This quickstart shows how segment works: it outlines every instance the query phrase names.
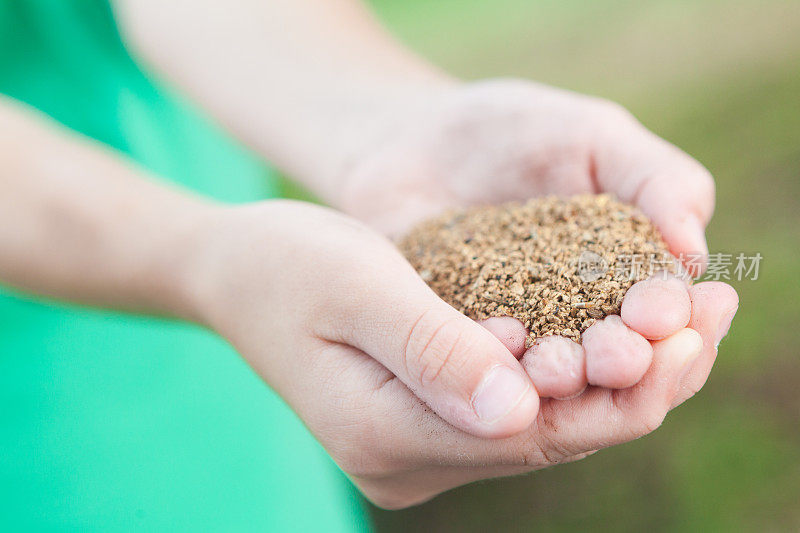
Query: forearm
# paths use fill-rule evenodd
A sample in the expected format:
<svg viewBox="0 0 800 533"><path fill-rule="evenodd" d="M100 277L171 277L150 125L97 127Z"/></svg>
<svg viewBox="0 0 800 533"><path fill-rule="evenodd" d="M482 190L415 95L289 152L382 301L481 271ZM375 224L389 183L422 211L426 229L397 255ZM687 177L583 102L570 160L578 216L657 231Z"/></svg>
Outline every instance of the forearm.
<svg viewBox="0 0 800 533"><path fill-rule="evenodd" d="M330 202L335 203L338 186L335 179L351 153L357 152L385 127L379 118L397 107L407 107L452 84L451 79L401 46L388 35L358 0L243 0L229 4L212 0L164 2L153 0L115 0L116 9L121 28L132 48L214 114L222 123L273 162Z"/></svg>
<svg viewBox="0 0 800 533"><path fill-rule="evenodd" d="M0 281L34 293L92 305L194 318L188 290L188 263L193 237L192 230L208 209L204 202L151 181L145 173L125 163L122 159L88 140L57 126L33 111L0 96Z"/></svg>

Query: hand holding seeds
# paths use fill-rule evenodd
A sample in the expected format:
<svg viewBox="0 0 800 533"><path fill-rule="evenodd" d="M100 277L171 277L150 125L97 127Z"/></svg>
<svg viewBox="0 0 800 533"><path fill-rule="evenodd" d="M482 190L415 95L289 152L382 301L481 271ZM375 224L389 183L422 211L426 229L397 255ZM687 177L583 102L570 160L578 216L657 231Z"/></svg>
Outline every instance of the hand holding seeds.
<svg viewBox="0 0 800 533"><path fill-rule="evenodd" d="M568 198L544 197L517 203L455 211L420 225L401 241L401 250L435 292L453 307L495 331L503 331L506 346L523 364L541 396L563 398L580 394L588 384L616 388L630 387L640 380L651 364L653 350L647 340L660 340L688 326L692 307L687 286L688 278L670 253L657 230L641 212L606 195L585 195ZM658 309L658 314L651 313L647 306ZM680 273L686 281L673 276ZM494 317L512 318L501 321Z"/></svg>
<svg viewBox="0 0 800 533"><path fill-rule="evenodd" d="M652 356L645 340L661 338L687 325L692 307L689 292L676 281L654 280L632 287L623 305L627 288L646 277L635 271L631 280L612 275L616 265L588 286L589 293L552 266L565 259L588 266L584 277L588 283L594 268L611 259L592 250L613 243L620 231L639 240L619 245L613 254L626 254L631 262L657 252L660 261L669 252L695 259L683 265L693 275L701 274L707 254L704 229L714 209L714 182L703 165L650 132L617 104L519 80L492 80L462 85L409 109L401 109L379 143L349 167L339 205L395 238L406 236L413 225L448 210L502 204L545 196L608 193L620 202L608 198L603 206L585 197L558 212L558 206L535 203L505 214L548 217L535 231L519 226L500 236L507 240L498 246L513 254L505 259L447 264L448 256L491 251L491 245L466 233L496 236L481 224L503 224L491 210L468 212L473 219L469 231L451 219L455 232L445 239L449 251L428 265L425 250L437 240L434 229L413 231L403 243L404 252L440 296L499 335L515 354L541 352L521 359L534 377L542 396L564 397L578 392L583 383L622 387L636 383L647 369ZM535 255L554 260L534 261L524 271L506 272ZM735 309L732 289L724 288L730 295L723 303L725 317ZM582 347L564 340L579 341L580 334L596 321ZM696 390L706 379L687 379ZM598 348L614 343L616 352ZM514 315L523 323L496 315ZM670 260L663 269L676 272ZM577 220L570 213L584 210ZM555 379L552 372L568 375Z"/></svg>
<svg viewBox="0 0 800 533"><path fill-rule="evenodd" d="M726 284L704 283L682 292L693 301L688 328L681 312L666 321L656 315L639 316L650 331L636 334L614 315L587 328L583 346L555 335L529 349L520 362L527 332L515 319L489 318L483 327L449 306L433 292L389 241L353 220L327 209L297 202L273 201L258 205L213 209L201 231L207 237L193 273L202 319L232 342L261 376L285 398L338 463L373 501L386 507L401 507L420 502L442 491L475 480L524 472L583 457L595 450L629 440L655 429L670 406L685 399L703 383L715 354L714 345L731 320L723 314L735 304L735 295ZM666 308L676 287L644 282L632 310ZM591 387L570 400L539 399L539 395L565 397L585 386L581 365L585 357L588 380L605 386ZM574 365L574 383L561 380L562 360ZM633 387L623 388L620 377L637 381ZM612 341L622 338L626 349L620 352ZM632 288L622 305L623 318L628 308ZM597 342L585 338L594 329ZM673 332L662 340L644 341Z"/></svg>
<svg viewBox="0 0 800 533"><path fill-rule="evenodd" d="M372 501L387 507L404 507L469 481L519 473L581 458L598 449L630 440L654 430L670 409L696 392L704 384L716 355L715 345L727 330L737 306L736 292L723 283L702 283L689 287L675 279L642 280L632 285L604 277L605 246L618 242L645 251L704 252L703 228L713 209L713 185L707 172L695 161L650 133L617 108L593 99L522 82L491 82L439 92L420 108L399 108L396 119L388 120L380 145L370 144L368 153L354 154L332 203L389 235L400 236L421 220L452 209L517 201L516 222L528 216L523 199L606 191L639 208L648 218L608 197L585 196L563 206L551 198L530 205L535 217L549 216L537 230L506 238L507 244L524 243L511 262L545 256L543 246L550 246L552 259L532 267L519 280L494 258L459 281L470 291L443 293L441 264L417 272L388 240L352 219L318 207L291 201L223 210L208 223L215 245L205 251L201 278L207 322L233 342L254 368L285 398L340 465ZM574 272L550 268L565 258L559 248L578 235L589 291L575 285ZM493 241L477 234L451 243L482 255ZM540 315L530 304L516 320L511 311L538 298L544 306ZM414 238L423 251L435 241L418 232ZM665 240L659 240L649 220L653 222ZM446 302L425 284L430 281ZM468 302L469 295L490 297ZM588 209L590 217L572 216ZM447 303L471 314L480 324Z"/></svg>

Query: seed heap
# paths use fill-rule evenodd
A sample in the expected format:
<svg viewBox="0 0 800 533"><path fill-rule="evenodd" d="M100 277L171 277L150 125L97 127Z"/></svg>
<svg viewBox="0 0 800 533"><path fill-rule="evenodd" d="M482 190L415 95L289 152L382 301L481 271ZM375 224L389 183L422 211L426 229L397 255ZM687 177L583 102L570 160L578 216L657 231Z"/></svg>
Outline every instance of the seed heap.
<svg viewBox="0 0 800 533"><path fill-rule="evenodd" d="M640 211L607 195L580 195L571 197L545 197L533 199L523 204L515 203L453 211L418 225L399 244L401 250L431 288L448 303L471 318L478 320L498 316L511 316L521 320L530 332L526 345L531 346L536 338L548 335L561 335L580 342L580 334L598 319L610 314L619 314L623 296L631 285L658 270L678 272L678 264L654 226Z"/></svg>

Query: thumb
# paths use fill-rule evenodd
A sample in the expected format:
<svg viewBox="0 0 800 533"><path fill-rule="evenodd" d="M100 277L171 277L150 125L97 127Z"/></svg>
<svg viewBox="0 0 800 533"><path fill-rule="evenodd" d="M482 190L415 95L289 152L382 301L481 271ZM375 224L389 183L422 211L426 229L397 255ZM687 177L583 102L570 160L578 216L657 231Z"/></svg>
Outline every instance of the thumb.
<svg viewBox="0 0 800 533"><path fill-rule="evenodd" d="M658 227L673 254L677 256L683 255L685 265L691 274L697 276L703 272L707 263L708 249L705 236L705 228L713 212L714 204L714 183L710 173L698 162L674 146L655 135L639 124L632 121L629 127L620 128L604 140L596 158L598 183L603 190L614 193L622 200L638 206Z"/></svg>
<svg viewBox="0 0 800 533"><path fill-rule="evenodd" d="M446 421L467 432L482 437L503 438L525 430L534 420L538 412L539 400L537 392L522 366L503 344L487 330L446 304L422 280L413 269L398 253L387 265L385 260L379 269L374 261L359 274L362 297L354 308L353 323L343 341L365 352L382 364L403 382L411 391Z"/></svg>

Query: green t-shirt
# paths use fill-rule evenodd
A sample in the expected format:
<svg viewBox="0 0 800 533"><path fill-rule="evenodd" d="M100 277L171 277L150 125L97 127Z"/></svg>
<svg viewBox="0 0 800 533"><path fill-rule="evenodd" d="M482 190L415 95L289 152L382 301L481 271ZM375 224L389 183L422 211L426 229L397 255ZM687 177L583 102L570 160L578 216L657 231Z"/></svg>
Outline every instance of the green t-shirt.
<svg viewBox="0 0 800 533"><path fill-rule="evenodd" d="M349 531L370 529L362 503L346 479L296 417L221 338L188 324L79 308L33 299L8 290L0 292L0 530L237 530ZM238 203L277 195L276 179L263 164L185 104L144 76L122 46L109 6L101 0L0 0L0 92L24 101L70 127L118 149L164 178L221 200Z"/></svg>

